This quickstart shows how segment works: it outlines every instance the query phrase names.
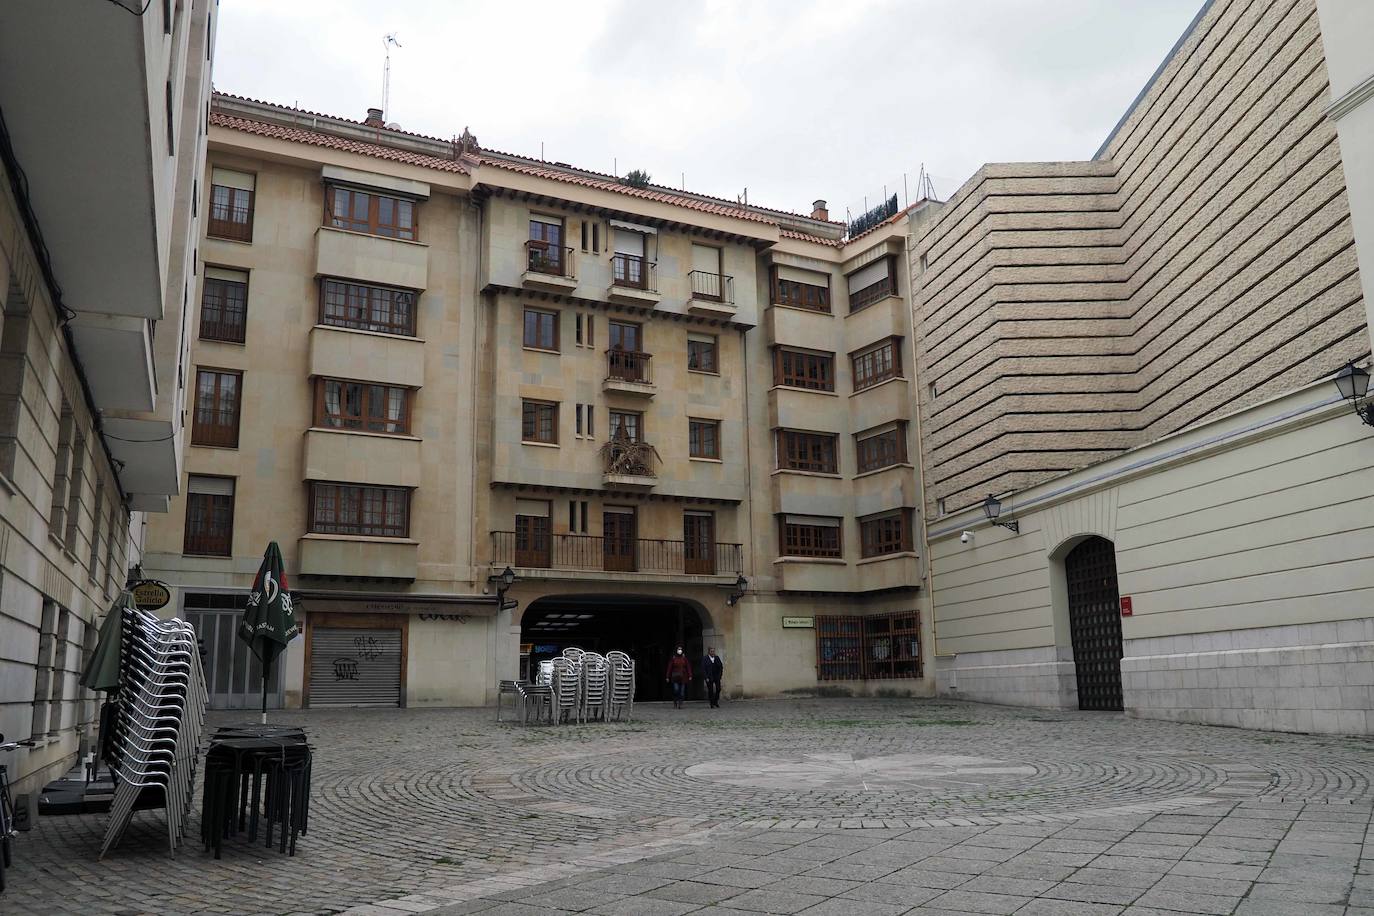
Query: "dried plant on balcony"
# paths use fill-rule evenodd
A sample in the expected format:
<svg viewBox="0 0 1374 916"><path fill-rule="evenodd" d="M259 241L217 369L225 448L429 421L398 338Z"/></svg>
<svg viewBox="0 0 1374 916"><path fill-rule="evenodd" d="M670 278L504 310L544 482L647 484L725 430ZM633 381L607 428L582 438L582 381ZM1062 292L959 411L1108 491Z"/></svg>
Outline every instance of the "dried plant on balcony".
<svg viewBox="0 0 1374 916"><path fill-rule="evenodd" d="M623 429L617 432L614 437L600 448L605 474L652 477L656 476L655 462L661 460L655 448L647 443L630 439Z"/></svg>

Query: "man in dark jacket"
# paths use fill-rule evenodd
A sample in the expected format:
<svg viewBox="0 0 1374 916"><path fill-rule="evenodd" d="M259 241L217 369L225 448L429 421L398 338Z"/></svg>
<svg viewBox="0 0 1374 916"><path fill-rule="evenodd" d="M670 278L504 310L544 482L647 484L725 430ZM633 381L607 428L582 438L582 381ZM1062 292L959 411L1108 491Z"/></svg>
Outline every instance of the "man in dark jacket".
<svg viewBox="0 0 1374 916"><path fill-rule="evenodd" d="M707 652L701 662L701 670L702 670L709 702L712 708L719 708L719 704L723 671L723 662L715 653L713 647L708 647Z"/></svg>
<svg viewBox="0 0 1374 916"><path fill-rule="evenodd" d="M690 663L685 656L683 649L679 646L674 654L670 659L665 674L665 680L671 684L675 708L682 708L686 695L687 685L691 682L693 675Z"/></svg>

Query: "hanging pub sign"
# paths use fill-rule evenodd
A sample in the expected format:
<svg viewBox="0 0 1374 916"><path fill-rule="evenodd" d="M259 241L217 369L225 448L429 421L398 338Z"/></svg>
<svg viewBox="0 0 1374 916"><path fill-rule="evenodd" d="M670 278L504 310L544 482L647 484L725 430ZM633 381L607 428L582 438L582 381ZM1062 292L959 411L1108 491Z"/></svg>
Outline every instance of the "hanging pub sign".
<svg viewBox="0 0 1374 916"><path fill-rule="evenodd" d="M164 583L156 580L146 579L134 582L130 589L136 607L143 610L153 611L165 607L171 600L171 593L169 587Z"/></svg>

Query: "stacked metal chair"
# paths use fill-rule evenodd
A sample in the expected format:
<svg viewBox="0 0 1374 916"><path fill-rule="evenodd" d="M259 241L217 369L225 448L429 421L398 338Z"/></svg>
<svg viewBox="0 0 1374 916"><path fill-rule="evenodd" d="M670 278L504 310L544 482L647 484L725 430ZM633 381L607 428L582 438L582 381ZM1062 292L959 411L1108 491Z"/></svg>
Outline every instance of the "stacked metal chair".
<svg viewBox="0 0 1374 916"><path fill-rule="evenodd" d="M183 620L161 620L146 612L127 607L122 611L120 672L112 734L106 754L118 782L100 855L101 859L125 831L136 808L149 807L150 798L166 811L169 851L174 854L185 833L185 818L190 807L200 740L208 698L194 629Z"/></svg>
<svg viewBox="0 0 1374 916"><path fill-rule="evenodd" d="M585 652L581 658L580 675L580 686L579 721L605 721L609 696L609 666L604 656L594 652Z"/></svg>
<svg viewBox="0 0 1374 916"><path fill-rule="evenodd" d="M625 652L614 650L605 654L610 671L609 680L608 719L629 721L632 715L635 686L635 664L632 658Z"/></svg>
<svg viewBox="0 0 1374 916"><path fill-rule="evenodd" d="M566 658L554 658L551 664L551 672L550 685L552 689L551 714L555 722L573 721L578 717L580 706L580 667Z"/></svg>

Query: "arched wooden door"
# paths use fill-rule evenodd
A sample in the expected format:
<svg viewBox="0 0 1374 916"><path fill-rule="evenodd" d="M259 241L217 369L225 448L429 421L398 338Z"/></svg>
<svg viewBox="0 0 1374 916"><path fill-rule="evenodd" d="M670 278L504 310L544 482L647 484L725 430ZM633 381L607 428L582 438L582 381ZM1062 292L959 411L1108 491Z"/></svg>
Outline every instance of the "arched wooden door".
<svg viewBox="0 0 1374 916"><path fill-rule="evenodd" d="M1086 710L1119 710L1123 709L1121 670L1123 651L1118 588L1113 543L1095 535L1077 545L1065 558L1070 631L1077 681L1079 708Z"/></svg>

